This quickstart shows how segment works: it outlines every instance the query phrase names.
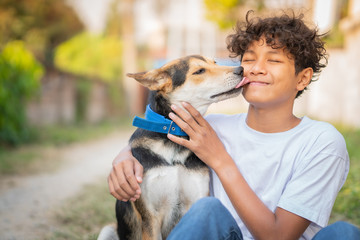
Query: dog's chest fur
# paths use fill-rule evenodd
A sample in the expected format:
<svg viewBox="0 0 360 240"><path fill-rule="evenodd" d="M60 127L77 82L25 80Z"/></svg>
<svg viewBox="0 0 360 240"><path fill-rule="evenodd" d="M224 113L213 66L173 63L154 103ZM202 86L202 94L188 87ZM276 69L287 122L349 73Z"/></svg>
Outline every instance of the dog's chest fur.
<svg viewBox="0 0 360 240"><path fill-rule="evenodd" d="M195 201L209 194L209 168L189 150L172 142L163 134L155 133L140 129L137 129L130 140L130 145L132 149L132 153L144 167L143 183L141 184L142 194L139 203L135 203L140 213L142 211L155 217L164 224L161 230L163 236L166 236Z"/></svg>

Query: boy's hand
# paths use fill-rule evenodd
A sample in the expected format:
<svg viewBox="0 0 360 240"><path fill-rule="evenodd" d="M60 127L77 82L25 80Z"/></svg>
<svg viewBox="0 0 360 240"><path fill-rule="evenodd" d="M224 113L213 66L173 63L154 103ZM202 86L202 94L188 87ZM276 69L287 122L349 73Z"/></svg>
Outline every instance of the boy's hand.
<svg viewBox="0 0 360 240"><path fill-rule="evenodd" d="M228 154L223 144L212 127L210 125L201 115L195 108L188 103L182 103L182 105L188 112L185 111L179 107L172 105L171 108L177 114L170 113L169 116L182 130L188 134L189 140L175 136L171 134L168 134L168 138L172 141L183 146L187 148L193 152L207 165L215 170L216 168L221 167L218 165L224 162L217 160L219 159L225 159L224 156Z"/></svg>
<svg viewBox="0 0 360 240"><path fill-rule="evenodd" d="M141 191L140 185L138 184L142 182L143 168L141 164L134 158L132 154L129 146L127 146L119 153L113 161L113 167L109 175L108 180L108 184L110 193L117 199L125 202L129 200L134 201L140 197Z"/></svg>

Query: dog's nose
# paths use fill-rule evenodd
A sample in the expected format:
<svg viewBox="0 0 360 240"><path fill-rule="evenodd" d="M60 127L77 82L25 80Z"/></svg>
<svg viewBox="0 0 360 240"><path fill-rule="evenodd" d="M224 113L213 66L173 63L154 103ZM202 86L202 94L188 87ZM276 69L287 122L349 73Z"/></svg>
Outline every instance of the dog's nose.
<svg viewBox="0 0 360 240"><path fill-rule="evenodd" d="M233 72L234 74L239 75L243 75L243 67L239 66L240 67L236 67Z"/></svg>

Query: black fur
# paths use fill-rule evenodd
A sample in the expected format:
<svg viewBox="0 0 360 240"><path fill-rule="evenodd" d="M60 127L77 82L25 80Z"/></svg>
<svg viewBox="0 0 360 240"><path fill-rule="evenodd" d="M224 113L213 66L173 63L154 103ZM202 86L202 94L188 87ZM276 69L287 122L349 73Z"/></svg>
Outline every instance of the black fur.
<svg viewBox="0 0 360 240"><path fill-rule="evenodd" d="M163 95L155 91L151 91L149 95L149 103L152 110L157 113L169 119L168 114L171 112L170 103Z"/></svg>
<svg viewBox="0 0 360 240"><path fill-rule="evenodd" d="M187 72L188 72L189 68L188 62L186 61L181 60L177 65L174 65L167 69L166 72L167 74L171 76L174 90L177 87L182 85L185 81Z"/></svg>
<svg viewBox="0 0 360 240"><path fill-rule="evenodd" d="M145 224L150 221L147 217L146 212L141 212L142 220L134 218L135 214L133 207L136 206L137 209L145 209L141 206L143 201L140 199L134 203L117 201L116 206L116 215L118 223L117 229L120 240L133 239L141 239L140 235L141 231L136 231L134 234L134 229L142 228L143 232L148 226ZM170 164L162 157L153 153L149 148L139 147L135 147L131 149L133 155L142 165L144 169L144 176L149 169L160 166L170 166ZM179 153L183 151L188 151L186 148L171 141L167 138L167 134L153 132L142 129L137 129L130 138L130 143L133 141L137 141L142 138L148 138L159 141L163 141L164 145L176 149ZM151 101L152 105L152 109L160 114L160 113L168 115L171 110L169 104L166 99L153 92ZM191 153L184 163L185 167L189 169L194 169L208 168L195 154ZM181 218L181 210L183 206L181 202L177 202L176 209L173 210L172 219L174 219L167 224L170 224L167 229L172 229ZM170 232L163 232L163 239L165 239ZM183 163L173 162L174 166ZM161 108L161 104L165 104ZM137 235L135 238L133 234ZM149 229L148 232L152 232Z"/></svg>
<svg viewBox="0 0 360 240"><path fill-rule="evenodd" d="M132 206L131 207L131 202L128 202L116 201L116 208L115 206L116 213L116 217L118 222L117 225L117 232L120 239L120 240L125 239L131 239L132 237L133 232L130 230L134 228L133 227L134 222L136 225L136 220L131 218L125 217L126 216L130 216L134 215L134 210ZM141 227L140 223L139 226L137 227ZM126 221L126 220L130 220L131 221Z"/></svg>
<svg viewBox="0 0 360 240"><path fill-rule="evenodd" d="M142 165L144 169L144 173L149 169L153 167L164 166L169 166L169 164L160 156L153 153L148 149L140 147L138 147L132 149L132 153L135 158L139 160L139 161Z"/></svg>
<svg viewBox="0 0 360 240"><path fill-rule="evenodd" d="M178 162L168 163L163 157L158 155L151 151L151 146L140 145L148 139L162 141L165 147L171 148L180 154L185 151L190 151L184 147L173 142L168 139L166 134L148 131L143 129L137 129L133 134L130 139L131 150L133 155L142 165L144 169L144 177L150 168L164 166L176 166L180 164L184 165L188 169L208 171L208 167L193 153L188 156L184 163ZM116 206L116 215L118 222L118 234L121 240L130 239L142 239L141 232L145 232L149 235L152 235L150 223L155 220L150 218L149 211L148 213L142 198L133 203L117 201ZM174 65L165 70L172 80L173 89L181 85L185 82L186 76L189 70L188 62L190 58L197 58L206 61L202 56L191 56L181 60ZM157 113L162 115L168 118L168 114L172 111L170 107L170 102L162 92L152 91L149 97L150 108ZM165 239L172 229L181 218L185 207L180 196L178 201L175 205L170 213L172 219L162 223L165 227L161 230L162 238ZM140 213L141 218L138 217Z"/></svg>
<svg viewBox="0 0 360 240"><path fill-rule="evenodd" d="M195 58L199 59L203 61L207 61L201 56L197 55L192 55L179 60L180 62L175 65L172 66L167 69L166 73L171 77L173 86L174 89L179 86L180 86L185 82L186 78L186 74L188 73L189 69L189 61L191 58Z"/></svg>

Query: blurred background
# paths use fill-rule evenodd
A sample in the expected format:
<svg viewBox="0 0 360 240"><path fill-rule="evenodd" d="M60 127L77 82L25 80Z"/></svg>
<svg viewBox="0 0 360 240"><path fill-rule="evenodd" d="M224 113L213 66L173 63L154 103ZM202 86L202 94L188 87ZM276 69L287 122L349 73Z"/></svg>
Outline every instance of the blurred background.
<svg viewBox="0 0 360 240"><path fill-rule="evenodd" d="M308 91L295 101L295 111L298 116L308 115L312 118L331 122L340 130L346 139L352 165L352 170L335 206L332 220L346 219L360 226L360 149L360 44L360 0L137 0L0 0L0 208L0 239L31 239L29 232L36 232L34 239L40 239L45 236L43 232L55 232L50 226L74 225L74 221L84 228L75 230L87 236L94 236L100 227L111 219L112 207L107 218L97 220L90 227L85 224L88 214L77 220L67 215L58 218L66 220L49 224L43 214L59 204L54 199L54 206L43 206L39 204L45 196L33 200L39 205L37 211L31 202L16 203L14 199L23 198L22 191L30 199L35 192L27 192L25 183L34 180L35 191L40 191L35 178L42 174L58 174L61 163L67 161L68 170L76 161L85 172L68 175L61 180L54 180L62 192L67 192L61 181L68 186L79 183L77 190L58 198L62 202L76 195L89 181L78 179L81 174L90 176L87 163L81 159L93 159L94 169L102 173L102 194L107 194L105 177L111 166L112 159L123 146L132 130L130 120L135 114L140 115L144 112L148 92L134 80L126 77L126 73L145 71L159 66L169 60L191 54L200 54L223 61L229 61L229 54L226 48L226 36L232 33L237 21L243 21L247 10L254 10L257 16L270 16L291 10L298 14L304 14L304 19L309 26L316 27L323 33L329 55L328 67L324 69L318 81L311 84ZM212 105L208 112L229 113L245 112L248 104L240 97ZM52 238L67 239L84 239L73 234L73 230L65 230ZM10 216L20 207L30 209L21 224L18 218ZM94 198L94 205L88 207L99 210L94 215L99 216L104 210ZM73 144L83 155L74 153ZM55 191L53 184L45 191ZM14 233L15 226L20 235ZM102 143L109 148L99 147ZM112 204L113 199L105 200Z"/></svg>

